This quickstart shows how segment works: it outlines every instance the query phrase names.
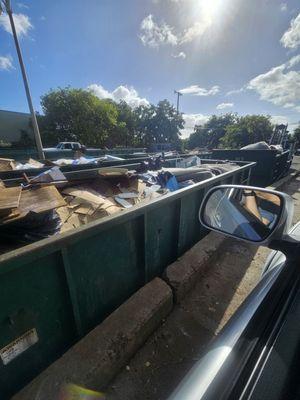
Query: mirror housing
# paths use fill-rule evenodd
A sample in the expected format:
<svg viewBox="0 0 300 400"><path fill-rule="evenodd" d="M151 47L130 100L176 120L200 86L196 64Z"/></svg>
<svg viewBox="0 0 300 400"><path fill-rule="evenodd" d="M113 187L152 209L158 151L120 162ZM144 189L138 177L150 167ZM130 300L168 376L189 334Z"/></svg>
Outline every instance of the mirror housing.
<svg viewBox="0 0 300 400"><path fill-rule="evenodd" d="M204 198L199 211L199 217L201 224L207 228L244 241L266 246L278 250L285 252L286 242L294 242L288 234L291 227L294 207L292 198L288 195L284 193L263 188L257 187L237 185L222 185L210 189Z"/></svg>

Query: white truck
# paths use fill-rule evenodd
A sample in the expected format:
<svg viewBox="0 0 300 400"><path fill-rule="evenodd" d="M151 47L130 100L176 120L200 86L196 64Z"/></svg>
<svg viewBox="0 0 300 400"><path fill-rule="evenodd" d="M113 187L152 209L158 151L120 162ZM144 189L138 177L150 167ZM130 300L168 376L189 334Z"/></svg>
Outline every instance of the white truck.
<svg viewBox="0 0 300 400"><path fill-rule="evenodd" d="M87 148L79 142L59 142L57 146L52 148L44 148L44 151L49 152L64 151L72 151L83 150L83 151Z"/></svg>

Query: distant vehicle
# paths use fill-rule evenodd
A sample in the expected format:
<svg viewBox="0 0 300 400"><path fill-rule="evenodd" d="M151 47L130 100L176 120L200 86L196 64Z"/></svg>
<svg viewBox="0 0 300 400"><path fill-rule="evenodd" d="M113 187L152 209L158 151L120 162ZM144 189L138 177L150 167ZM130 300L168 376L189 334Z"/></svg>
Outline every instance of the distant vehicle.
<svg viewBox="0 0 300 400"><path fill-rule="evenodd" d="M59 142L57 146L52 148L44 148L44 151L49 152L60 151L84 151L86 150L86 146L82 145L80 142Z"/></svg>

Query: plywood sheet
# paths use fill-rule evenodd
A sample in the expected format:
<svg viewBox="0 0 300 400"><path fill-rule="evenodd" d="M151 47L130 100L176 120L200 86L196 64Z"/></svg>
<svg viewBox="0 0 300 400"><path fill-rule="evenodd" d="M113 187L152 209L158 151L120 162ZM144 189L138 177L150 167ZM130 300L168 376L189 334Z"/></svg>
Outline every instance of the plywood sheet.
<svg viewBox="0 0 300 400"><path fill-rule="evenodd" d="M74 196L86 201L92 203L99 205L104 204L105 200L101 195L93 193L91 190L88 190L80 188L72 187L74 188L67 188L63 190L64 195L65 194Z"/></svg>
<svg viewBox="0 0 300 400"><path fill-rule="evenodd" d="M36 189L22 190L19 206L21 213L27 213L31 211L38 213L49 211L56 208L67 205L66 203L61 195L58 191L55 186L47 186Z"/></svg>
<svg viewBox="0 0 300 400"><path fill-rule="evenodd" d="M6 210L10 210L19 206L20 197L21 193L21 187L13 187L11 188L0 188L0 211Z"/></svg>

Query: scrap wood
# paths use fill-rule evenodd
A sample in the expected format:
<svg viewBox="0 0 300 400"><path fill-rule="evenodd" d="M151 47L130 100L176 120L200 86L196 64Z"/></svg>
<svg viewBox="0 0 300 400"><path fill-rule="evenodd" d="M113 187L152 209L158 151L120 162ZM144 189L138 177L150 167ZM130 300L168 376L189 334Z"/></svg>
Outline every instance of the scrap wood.
<svg viewBox="0 0 300 400"><path fill-rule="evenodd" d="M107 215L111 215L117 212L120 212L121 210L120 206L119 206L113 198L109 197L105 199L105 203L96 211L102 211L106 212Z"/></svg>
<svg viewBox="0 0 300 400"><path fill-rule="evenodd" d="M56 211L58 214L60 218L62 223L65 223L68 219L70 217L71 213L67 206L57 207Z"/></svg>
<svg viewBox="0 0 300 400"><path fill-rule="evenodd" d="M0 188L0 209L1 211L6 210L10 210L18 207L19 205L21 193L21 187L13 187L9 188Z"/></svg>
<svg viewBox="0 0 300 400"><path fill-rule="evenodd" d="M14 159L2 158L0 158L0 171L9 171L14 170L16 166L15 161Z"/></svg>
<svg viewBox="0 0 300 400"><path fill-rule="evenodd" d="M104 167L99 169L98 172L99 175L106 178L114 177L118 177L126 175L128 171L128 169L124 168L105 167Z"/></svg>
<svg viewBox="0 0 300 400"><path fill-rule="evenodd" d="M82 205L80 206L74 210L75 213L85 215L93 215L94 211L95 213L95 208L93 206L89 205Z"/></svg>
<svg viewBox="0 0 300 400"><path fill-rule="evenodd" d="M40 213L53 210L66 204L63 198L55 187L56 186L47 186L42 188L34 189L23 189L21 193L18 209L20 215L1 221L4 223L8 223L25 217L29 212Z"/></svg>
<svg viewBox="0 0 300 400"><path fill-rule="evenodd" d="M92 203L99 205L103 204L105 199L99 194L94 194L97 193L91 190L93 189L86 189L78 187L72 187L70 188L66 188L63 190L63 194L71 195L73 196Z"/></svg>
<svg viewBox="0 0 300 400"><path fill-rule="evenodd" d="M30 163L33 167L38 168L43 168L44 166L44 164L38 161L31 158L29 158L28 163L29 165Z"/></svg>
<svg viewBox="0 0 300 400"><path fill-rule="evenodd" d="M102 178L99 176L100 177L96 179L92 182L91 187L97 191L99 193L107 197L110 197L119 193L120 191L116 184L112 183L110 180L106 180Z"/></svg>
<svg viewBox="0 0 300 400"><path fill-rule="evenodd" d="M27 212L32 211L36 213L41 213L45 211L49 211L58 207L66 205L66 204L63 198L56 188L55 186L45 186L45 187L34 189L23 190L21 194L20 202L19 207L22 212Z"/></svg>
<svg viewBox="0 0 300 400"><path fill-rule="evenodd" d="M48 170L37 175L29 180L30 183L48 183L53 182L60 183L62 182L66 183L67 179L64 174L60 171L59 167L55 166Z"/></svg>
<svg viewBox="0 0 300 400"><path fill-rule="evenodd" d="M120 190L122 193L127 192L133 192L133 191L139 194L140 195L142 195L144 191L147 186L142 180L138 179L129 179L129 185L126 187L121 187L120 185Z"/></svg>

